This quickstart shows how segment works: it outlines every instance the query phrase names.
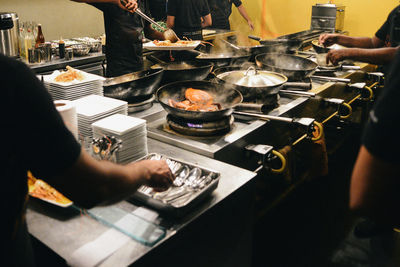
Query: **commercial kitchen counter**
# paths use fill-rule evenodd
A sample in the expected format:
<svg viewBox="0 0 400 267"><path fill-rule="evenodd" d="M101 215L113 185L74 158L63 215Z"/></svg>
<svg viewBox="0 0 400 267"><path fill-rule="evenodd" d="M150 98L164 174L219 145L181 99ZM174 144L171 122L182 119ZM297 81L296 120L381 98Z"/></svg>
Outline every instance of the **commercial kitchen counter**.
<svg viewBox="0 0 400 267"><path fill-rule="evenodd" d="M86 56L74 56L74 58L70 60L61 59L55 56L50 62L32 63L27 65L37 74L48 74L56 70L65 69L67 65L73 67L77 68L84 71L96 74L102 75L103 70L103 66L105 59L105 54L101 53L90 53Z"/></svg>
<svg viewBox="0 0 400 267"><path fill-rule="evenodd" d="M181 219L171 218L162 218L163 224L168 225L166 236L153 247L148 247L130 238L127 242L108 258L101 262L99 266L155 266L159 265L172 266L248 266L251 260L252 224L253 209L254 181L255 173L202 156L181 149L149 138L149 152L154 152L210 168L221 173L219 184L217 188L210 197L205 200L190 213ZM87 216L82 216L78 214L70 215L66 210L43 203L39 200L32 199L29 204L27 212L27 220L29 232L36 238L69 263L72 259L72 255L76 250L107 232L110 228ZM133 209L138 208L130 202L124 201L119 204L128 205ZM94 249L93 253L101 253Z"/></svg>

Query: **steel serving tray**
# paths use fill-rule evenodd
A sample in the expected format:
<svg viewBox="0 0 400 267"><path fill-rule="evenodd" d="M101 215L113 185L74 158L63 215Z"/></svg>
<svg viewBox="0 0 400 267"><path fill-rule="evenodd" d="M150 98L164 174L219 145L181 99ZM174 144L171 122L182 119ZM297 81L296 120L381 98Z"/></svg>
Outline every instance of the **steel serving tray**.
<svg viewBox="0 0 400 267"><path fill-rule="evenodd" d="M144 186L140 187L131 197L132 200L137 200L146 205L162 213L178 217L182 217L194 208L198 204L213 192L218 186L220 177L220 173L207 168L190 163L174 158L169 157L158 153L151 153L140 160L151 159L165 159L169 165L176 163L181 164L181 170L176 172L177 177L176 180L171 188L164 192L155 193L151 188ZM203 180L209 178L209 182L195 189L191 188L194 184L184 184L180 186L176 186L175 184L178 180L180 172L182 172L187 166L190 171L196 168L201 170L200 180L205 177ZM171 198L175 193L177 197L171 201L165 201ZM179 193L183 193L188 192L179 196Z"/></svg>

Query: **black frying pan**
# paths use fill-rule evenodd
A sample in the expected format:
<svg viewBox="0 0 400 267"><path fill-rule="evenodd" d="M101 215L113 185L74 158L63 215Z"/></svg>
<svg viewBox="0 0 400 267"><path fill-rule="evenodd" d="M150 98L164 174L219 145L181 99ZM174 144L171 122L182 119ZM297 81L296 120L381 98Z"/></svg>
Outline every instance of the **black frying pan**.
<svg viewBox="0 0 400 267"><path fill-rule="evenodd" d="M154 69L135 72L112 78L107 78L103 84L104 94L105 96L120 99L128 102L137 98L149 96L153 94L158 87L160 82L163 75L163 68L156 68Z"/></svg>
<svg viewBox="0 0 400 267"><path fill-rule="evenodd" d="M208 76L211 71L213 67L213 63L205 61L200 62L196 61L182 61L178 62L173 62L157 63L150 68L158 68L160 67L164 69L164 72L162 80L160 84L163 85L172 82L176 81L191 80L204 80Z"/></svg>
<svg viewBox="0 0 400 267"><path fill-rule="evenodd" d="M233 112L233 107L242 102L243 98L240 92L235 89L223 86L224 85L207 81L179 81L164 85L157 90L156 95L158 101L168 113L174 116L190 120L214 121L229 115ZM219 103L221 106L221 110L208 112L204 111L190 111L173 107L169 105L169 99L173 99L175 101L183 101L185 98L185 91L189 88L200 89L209 93L214 99L214 103Z"/></svg>
<svg viewBox="0 0 400 267"><path fill-rule="evenodd" d="M275 53L266 53L255 56L257 66L261 68L281 73L286 76L290 80L297 81L310 76L317 70L318 64L310 59L292 55Z"/></svg>
<svg viewBox="0 0 400 267"><path fill-rule="evenodd" d="M226 52L224 53L202 53L196 57L197 62L198 61L202 61L211 62L214 64L214 67L218 67L234 65L236 65L241 64L250 60L251 54L248 52L232 53L234 52Z"/></svg>

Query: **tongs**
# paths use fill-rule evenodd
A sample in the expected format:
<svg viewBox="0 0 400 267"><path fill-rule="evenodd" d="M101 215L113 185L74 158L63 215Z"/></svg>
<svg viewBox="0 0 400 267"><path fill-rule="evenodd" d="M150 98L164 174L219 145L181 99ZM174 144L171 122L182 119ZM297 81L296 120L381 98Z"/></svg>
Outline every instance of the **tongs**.
<svg viewBox="0 0 400 267"><path fill-rule="evenodd" d="M162 26L149 17L138 8L137 8L135 12L144 19L160 28L161 29L165 29L163 33L165 40L168 40L172 42L173 43L177 42L179 39L175 32L171 29ZM121 3L124 7L127 3L127 1L125 0L120 0Z"/></svg>

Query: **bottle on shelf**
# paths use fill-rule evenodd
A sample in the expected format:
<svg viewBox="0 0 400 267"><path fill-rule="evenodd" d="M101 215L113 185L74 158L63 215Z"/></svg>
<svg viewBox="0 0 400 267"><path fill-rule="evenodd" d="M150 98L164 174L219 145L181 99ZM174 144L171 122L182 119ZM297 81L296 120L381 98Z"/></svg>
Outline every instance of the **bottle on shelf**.
<svg viewBox="0 0 400 267"><path fill-rule="evenodd" d="M38 28L37 35L36 39L35 48L38 48L40 44L44 44L45 43L45 39L42 31L42 28L41 24L38 24Z"/></svg>
<svg viewBox="0 0 400 267"><path fill-rule="evenodd" d="M65 57L65 43L62 38L60 38L59 43L59 58L61 59Z"/></svg>
<svg viewBox="0 0 400 267"><path fill-rule="evenodd" d="M29 49L34 47L34 39L33 33L30 28L28 28L25 34L24 39L24 45L26 60L28 60L28 51Z"/></svg>

